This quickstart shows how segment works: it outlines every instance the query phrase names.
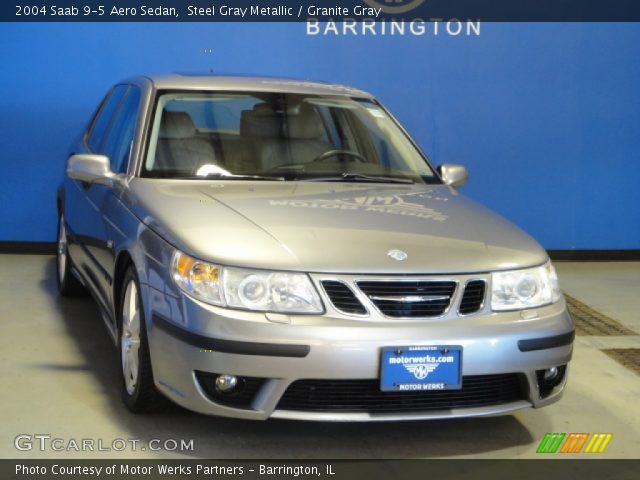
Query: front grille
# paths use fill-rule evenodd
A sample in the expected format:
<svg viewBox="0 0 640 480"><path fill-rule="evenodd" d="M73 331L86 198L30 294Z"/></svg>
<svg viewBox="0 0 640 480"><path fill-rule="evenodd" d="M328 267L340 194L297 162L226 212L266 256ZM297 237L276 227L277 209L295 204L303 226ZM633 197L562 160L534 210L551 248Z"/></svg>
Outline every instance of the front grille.
<svg viewBox="0 0 640 480"><path fill-rule="evenodd" d="M343 282L326 280L321 282L324 289L334 307L344 313L362 315L367 313L366 309L354 294L352 290Z"/></svg>
<svg viewBox="0 0 640 480"><path fill-rule="evenodd" d="M485 286L486 284L484 280L473 280L466 284L464 292L459 309L459 313L465 315L477 312L481 307L483 303L485 294Z"/></svg>
<svg viewBox="0 0 640 480"><path fill-rule="evenodd" d="M279 402L277 409L301 411L393 413L418 412L499 405L526 399L525 379L519 374L491 375L464 376L462 390L407 392L384 392L380 390L379 380L299 380L291 384Z"/></svg>
<svg viewBox="0 0 640 480"><path fill-rule="evenodd" d="M198 382L208 398L213 402L231 407L249 409L254 398L265 380L264 378L250 377L238 377L238 385L235 391L228 393L223 393L219 392L215 385L215 379L220 374L199 371L195 371L195 375Z"/></svg>
<svg viewBox="0 0 640 480"><path fill-rule="evenodd" d="M378 309L385 315L391 317L411 317L415 318L428 317L436 317L442 315L448 309L456 287L456 282L452 281L358 281L357 285L364 294L368 296Z"/></svg>

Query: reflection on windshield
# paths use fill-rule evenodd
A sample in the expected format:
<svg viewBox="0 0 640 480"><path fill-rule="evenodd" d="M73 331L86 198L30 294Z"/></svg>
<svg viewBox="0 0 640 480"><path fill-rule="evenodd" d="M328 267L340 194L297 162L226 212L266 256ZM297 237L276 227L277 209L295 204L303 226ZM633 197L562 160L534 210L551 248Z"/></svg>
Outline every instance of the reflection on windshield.
<svg viewBox="0 0 640 480"><path fill-rule="evenodd" d="M316 96L274 93L181 93L165 93L160 96L151 135L150 146L144 169L144 176L167 178L204 178L245 179L249 178L320 181L355 181L440 183L419 151L381 107L368 99L354 99L344 96Z"/></svg>

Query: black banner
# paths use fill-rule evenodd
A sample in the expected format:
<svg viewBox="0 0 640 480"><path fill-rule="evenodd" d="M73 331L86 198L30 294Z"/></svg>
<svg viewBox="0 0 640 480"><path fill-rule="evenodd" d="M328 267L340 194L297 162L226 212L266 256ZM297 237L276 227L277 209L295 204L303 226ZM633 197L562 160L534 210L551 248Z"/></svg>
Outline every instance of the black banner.
<svg viewBox="0 0 640 480"><path fill-rule="evenodd" d="M436 478L442 479L539 480L544 478L593 480L612 479L621 480L636 479L640 466L640 460L597 460L593 459L577 460L548 460L542 456L539 460L304 460L45 460L0 460L0 476L3 480L14 479L37 479L41 480L68 479L180 479L209 480L216 478L227 478L253 480L264 479L299 479L304 480L321 478L333 480L365 479L370 480L394 480Z"/></svg>
<svg viewBox="0 0 640 480"><path fill-rule="evenodd" d="M456 20L460 21L563 22L585 21L590 22L621 22L640 21L640 0L610 0L606 2L593 0L320 0L316 1L290 0L152 0L148 1L114 0L16 0L0 2L0 21L6 22L256 22L327 21L354 21L358 22L385 21L443 21Z"/></svg>

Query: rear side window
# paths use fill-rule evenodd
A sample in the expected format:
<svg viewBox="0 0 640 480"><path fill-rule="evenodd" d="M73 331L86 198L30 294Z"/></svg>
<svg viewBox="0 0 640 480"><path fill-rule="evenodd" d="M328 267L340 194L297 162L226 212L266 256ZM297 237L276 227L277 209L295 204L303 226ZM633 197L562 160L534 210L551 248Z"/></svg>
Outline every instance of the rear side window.
<svg viewBox="0 0 640 480"><path fill-rule="evenodd" d="M97 152L102 142L104 134L117 107L127 89L127 85L117 85L103 102L101 107L92 124L87 140L87 144L90 150L94 152Z"/></svg>
<svg viewBox="0 0 640 480"><path fill-rule="evenodd" d="M131 86L122 100L113 120L106 136L99 149L99 152L109 157L112 171L118 173L124 173L127 168L129 157L134 136L136 123L138 116L141 94L139 88L135 86Z"/></svg>

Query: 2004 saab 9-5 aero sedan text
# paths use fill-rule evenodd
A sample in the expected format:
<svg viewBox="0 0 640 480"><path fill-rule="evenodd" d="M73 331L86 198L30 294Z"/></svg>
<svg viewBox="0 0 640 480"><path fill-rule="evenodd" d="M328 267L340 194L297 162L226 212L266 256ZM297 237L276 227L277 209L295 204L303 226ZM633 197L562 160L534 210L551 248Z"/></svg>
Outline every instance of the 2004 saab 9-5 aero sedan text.
<svg viewBox="0 0 640 480"><path fill-rule="evenodd" d="M83 134L73 143L59 195L58 281L63 296L90 290L118 347L125 404L135 412L152 410L168 399L197 412L253 419L280 418L311 420L406 420L494 414L550 404L563 395L575 331L546 251L522 231L457 192L468 176L464 167L446 164L434 169L408 135L383 106L366 92L333 84L261 78L174 74L125 80L110 90Z"/></svg>

